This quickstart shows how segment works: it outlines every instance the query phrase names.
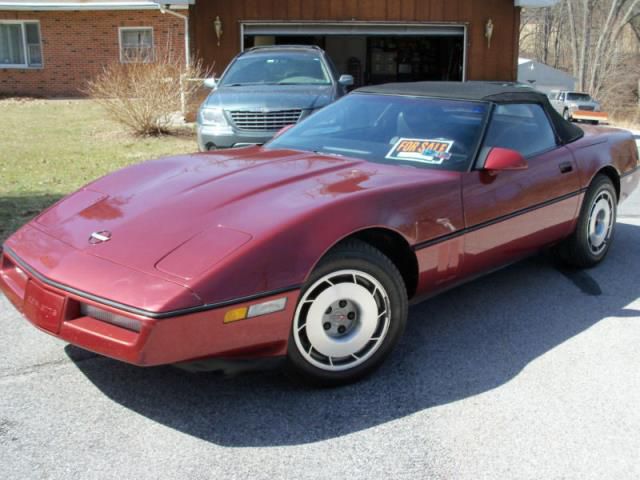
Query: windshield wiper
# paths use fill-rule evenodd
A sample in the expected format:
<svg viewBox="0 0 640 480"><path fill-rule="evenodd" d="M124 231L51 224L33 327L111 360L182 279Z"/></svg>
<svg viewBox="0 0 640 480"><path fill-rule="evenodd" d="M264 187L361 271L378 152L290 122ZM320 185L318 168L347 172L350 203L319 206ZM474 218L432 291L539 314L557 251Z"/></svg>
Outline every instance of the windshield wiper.
<svg viewBox="0 0 640 480"><path fill-rule="evenodd" d="M221 86L230 87L253 86L274 86L278 85L285 86L300 85L321 86L325 86L330 84L312 83L288 82L248 82L244 83L239 83L225 84Z"/></svg>
<svg viewBox="0 0 640 480"><path fill-rule="evenodd" d="M372 154L372 152L363 150L346 148L326 146L322 148L325 150L328 150L332 152L344 152L342 153L334 153L337 155L351 154L370 155Z"/></svg>
<svg viewBox="0 0 640 480"><path fill-rule="evenodd" d="M338 157L340 157L341 158L345 156L342 154L320 150L313 150L312 152L315 154L320 155L324 155Z"/></svg>
<svg viewBox="0 0 640 480"><path fill-rule="evenodd" d="M223 85L224 86L233 87L250 86L275 85L279 85L279 83L277 82L248 82L244 83L235 83Z"/></svg>
<svg viewBox="0 0 640 480"><path fill-rule="evenodd" d="M299 82L279 82L278 85L294 85L315 86L327 86L331 85L329 83L311 82L305 82L307 83Z"/></svg>

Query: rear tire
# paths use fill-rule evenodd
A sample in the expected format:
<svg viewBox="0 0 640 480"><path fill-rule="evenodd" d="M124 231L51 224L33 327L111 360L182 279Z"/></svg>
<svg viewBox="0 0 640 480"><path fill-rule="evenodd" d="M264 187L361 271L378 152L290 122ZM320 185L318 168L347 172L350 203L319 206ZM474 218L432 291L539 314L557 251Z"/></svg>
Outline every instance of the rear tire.
<svg viewBox="0 0 640 480"><path fill-rule="evenodd" d="M401 275L393 262L381 252L368 244L357 240L349 240L333 249L317 266L303 288L295 313L289 340L287 365L289 373L299 380L321 386L336 386L351 383L373 372L391 352L402 335L406 324L408 305L407 291Z"/></svg>
<svg viewBox="0 0 640 480"><path fill-rule="evenodd" d="M590 268L600 263L606 256L613 240L617 216L617 194L611 179L605 175L599 173L593 181L586 193L578 220L576 229L570 237L556 247L556 252L562 261L572 266L580 268Z"/></svg>

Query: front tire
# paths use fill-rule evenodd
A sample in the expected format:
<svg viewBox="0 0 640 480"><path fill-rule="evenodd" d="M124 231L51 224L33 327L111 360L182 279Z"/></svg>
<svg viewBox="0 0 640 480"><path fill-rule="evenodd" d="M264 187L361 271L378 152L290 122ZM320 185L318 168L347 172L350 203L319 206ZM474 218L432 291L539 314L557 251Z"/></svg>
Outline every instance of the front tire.
<svg viewBox="0 0 640 480"><path fill-rule="evenodd" d="M563 113L563 118L567 121L572 121L570 111L567 109L565 109Z"/></svg>
<svg viewBox="0 0 640 480"><path fill-rule="evenodd" d="M579 268L589 268L597 265L603 260L608 252L613 239L617 215L617 195L611 179L605 175L599 173L594 180L586 193L583 203L575 232L570 237L557 247L556 251L564 262Z"/></svg>
<svg viewBox="0 0 640 480"><path fill-rule="evenodd" d="M369 374L379 366L396 345L405 328L408 306L407 292L401 274L389 258L368 244L355 240L350 240L335 248L318 265L303 288L294 317L288 348L288 370L296 377L306 382L324 386L336 386L353 382Z"/></svg>

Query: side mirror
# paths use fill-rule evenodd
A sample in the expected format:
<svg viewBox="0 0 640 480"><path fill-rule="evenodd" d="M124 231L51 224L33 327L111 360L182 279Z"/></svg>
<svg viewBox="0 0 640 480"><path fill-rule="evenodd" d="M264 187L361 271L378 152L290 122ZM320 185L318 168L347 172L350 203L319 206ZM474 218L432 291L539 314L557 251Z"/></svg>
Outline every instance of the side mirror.
<svg viewBox="0 0 640 480"><path fill-rule="evenodd" d="M523 170L528 168L528 164L522 155L517 151L505 148L493 147L487 155L483 169L486 171L493 172L513 170Z"/></svg>
<svg viewBox="0 0 640 480"><path fill-rule="evenodd" d="M343 86L353 86L354 84L354 77L351 75L344 74L340 76L338 83Z"/></svg>
<svg viewBox="0 0 640 480"><path fill-rule="evenodd" d="M215 78L213 77L209 77L204 80L204 86L211 89L215 89L217 86L217 82Z"/></svg>
<svg viewBox="0 0 640 480"><path fill-rule="evenodd" d="M287 125L280 129L273 137L274 138L276 138L280 136L290 129L296 125L294 124L289 124L291 125Z"/></svg>

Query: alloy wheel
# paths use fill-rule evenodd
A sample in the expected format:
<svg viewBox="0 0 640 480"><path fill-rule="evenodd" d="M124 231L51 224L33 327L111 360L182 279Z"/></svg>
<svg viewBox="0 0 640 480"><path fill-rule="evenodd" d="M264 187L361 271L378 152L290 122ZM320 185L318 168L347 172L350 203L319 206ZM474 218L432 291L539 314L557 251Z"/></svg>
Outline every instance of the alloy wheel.
<svg viewBox="0 0 640 480"><path fill-rule="evenodd" d="M300 300L295 314L293 336L297 349L307 362L323 370L336 372L351 369L367 361L381 346L388 332L391 319L391 313L389 296L382 284L369 274L358 270L348 269L330 273L319 279L308 289Z"/></svg>
<svg viewBox="0 0 640 480"><path fill-rule="evenodd" d="M593 254L598 255L605 249L611 236L614 219L614 201L609 191L603 190L597 195L592 204L590 211L588 225L588 244L590 249Z"/></svg>

